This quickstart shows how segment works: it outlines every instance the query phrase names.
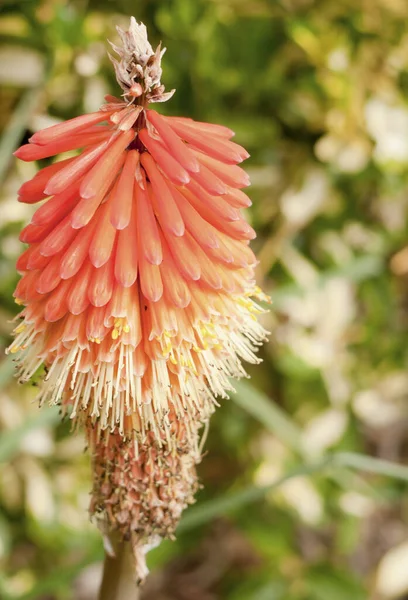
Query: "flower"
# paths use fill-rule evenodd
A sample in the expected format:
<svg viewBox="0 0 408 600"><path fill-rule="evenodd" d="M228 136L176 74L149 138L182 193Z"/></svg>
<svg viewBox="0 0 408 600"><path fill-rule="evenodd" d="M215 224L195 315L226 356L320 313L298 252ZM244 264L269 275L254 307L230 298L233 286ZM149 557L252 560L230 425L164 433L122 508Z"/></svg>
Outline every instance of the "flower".
<svg viewBox="0 0 408 600"><path fill-rule="evenodd" d="M100 110L36 132L14 155L25 161L39 160L82 148L79 154L48 165L20 187L19 201L32 204L44 200L19 238L29 246L16 262L22 276L15 291L16 302L24 306L9 352L16 354L21 381L29 380L42 364L46 366L39 394L40 403L59 403L75 422L85 424L93 451L95 480L92 513L103 513L105 521L130 536L129 506L151 501L151 485L161 479L167 506L162 522L151 510L142 537L146 544L153 535L173 532L177 515L195 492L194 464L199 460L198 431L213 412L217 397L225 397L232 387L229 379L246 376L241 361L258 362L255 352L267 334L255 317L261 310L255 299L266 299L254 281L255 258L248 243L256 235L239 211L252 203L242 190L250 181L238 164L249 156L245 149L230 140L234 133L229 128L181 117L165 117L149 107L152 102L163 102L171 97L160 83L162 49L152 50L144 27L132 18L129 32L118 29L124 48L112 45L120 60L112 59L124 98L108 97ZM113 456L115 452L132 467L123 480ZM186 473L181 485L173 483L174 473ZM112 488L120 481L121 492L112 501ZM176 505L175 512L167 508L173 493Z"/></svg>

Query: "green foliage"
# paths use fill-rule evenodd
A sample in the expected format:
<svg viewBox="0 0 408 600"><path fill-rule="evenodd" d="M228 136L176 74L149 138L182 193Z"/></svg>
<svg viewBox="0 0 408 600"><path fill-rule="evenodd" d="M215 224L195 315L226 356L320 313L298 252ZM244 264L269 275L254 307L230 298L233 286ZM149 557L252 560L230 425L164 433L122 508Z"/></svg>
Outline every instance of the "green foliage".
<svg viewBox="0 0 408 600"><path fill-rule="evenodd" d="M397 0L373 0L369 4L347 0L156 0L140 3L129 0L4 0L0 7L0 67L0 178L4 183L0 198L0 343L6 348L16 310L11 297L18 277L13 264L21 249L16 240L22 223L30 219L30 208L16 203L16 192L22 181L34 175L35 167L12 160L13 149L39 127L97 109L106 93L117 93L112 69L106 56L106 38L115 39L114 24L125 24L131 14L147 24L152 41L166 45L163 82L177 93L161 111L229 125L252 154L246 165L253 183L249 191L254 203L247 215L259 234L253 245L259 257L258 280L274 301L263 321L271 333L270 342L261 350L262 364L250 369L251 380L237 383L237 396L222 405L213 419L200 474L203 485L196 504L184 514L176 542L165 542L149 554L152 575L143 598L253 600L349 600L403 598L408 591L407 578L397 587L389 565L406 537L407 441L407 252L408 116L407 95L408 65L407 4ZM67 425L57 426L58 412L35 404L35 388L16 386L10 361L0 363L0 597L10 600L92 598L99 578L89 568L102 557L101 538L87 518L89 467L80 435L72 436Z"/></svg>

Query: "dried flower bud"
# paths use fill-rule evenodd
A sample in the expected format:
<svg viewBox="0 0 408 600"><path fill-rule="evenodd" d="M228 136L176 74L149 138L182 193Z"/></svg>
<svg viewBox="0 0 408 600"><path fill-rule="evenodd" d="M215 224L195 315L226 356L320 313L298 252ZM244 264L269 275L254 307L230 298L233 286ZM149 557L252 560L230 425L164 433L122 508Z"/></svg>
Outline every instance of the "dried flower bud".
<svg viewBox="0 0 408 600"><path fill-rule="evenodd" d="M144 100L148 102L161 102L170 99L175 90L165 94L164 87L160 83L162 73L161 64L161 59L166 49L161 49L160 43L155 52L154 52L147 38L147 31L144 23L138 24L132 16L129 30L125 31L118 27L117 30L122 41L123 48L111 43L112 48L120 57L119 61L110 55L116 73L117 81L124 91L124 95L129 101L142 95L140 94L134 95L133 90L140 88L144 93Z"/></svg>
<svg viewBox="0 0 408 600"><path fill-rule="evenodd" d="M172 538L184 508L194 501L194 495L198 487L195 466L200 457L196 448L192 448L186 437L183 424L179 423L178 430L179 448L170 452L168 448L156 446L154 437L142 447L131 439L124 439L118 432L105 434L104 440L96 438L94 429L88 430L93 456L93 475L94 479L90 511L106 537L118 532L124 540L131 542L134 554L138 579L142 581L147 573L144 556L147 551L156 545L163 538Z"/></svg>

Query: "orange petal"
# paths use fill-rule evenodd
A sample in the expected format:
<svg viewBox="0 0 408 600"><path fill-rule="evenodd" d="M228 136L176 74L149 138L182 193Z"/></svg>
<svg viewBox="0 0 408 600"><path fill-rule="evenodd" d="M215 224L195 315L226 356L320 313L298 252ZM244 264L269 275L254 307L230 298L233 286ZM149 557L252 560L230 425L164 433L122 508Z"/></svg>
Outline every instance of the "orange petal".
<svg viewBox="0 0 408 600"><path fill-rule="evenodd" d="M88 297L92 305L96 307L105 306L109 301L112 295L114 282L113 265L113 261L112 258L101 267L93 270L93 274L88 289Z"/></svg>
<svg viewBox="0 0 408 600"><path fill-rule="evenodd" d="M36 289L39 293L44 294L48 293L55 289L61 280L60 273L59 275L60 257L56 254L50 261L46 267L42 272L38 280L36 285Z"/></svg>
<svg viewBox="0 0 408 600"><path fill-rule="evenodd" d="M89 249L89 256L93 265L98 268L105 264L111 255L116 235L116 231L110 221L110 215L111 211L110 204L110 200L109 200L99 207L97 215L98 219L98 225L91 241Z"/></svg>
<svg viewBox="0 0 408 600"><path fill-rule="evenodd" d="M29 161L38 160L59 154L68 151L93 145L94 144L99 143L110 138L112 132L100 131L102 132L88 133L72 136L45 145L27 144L20 147L14 154L18 158L24 161Z"/></svg>
<svg viewBox="0 0 408 600"><path fill-rule="evenodd" d="M139 159L139 153L135 150L131 150L127 154L123 169L116 186L112 194L111 203L111 224L117 229L121 230L128 226L130 220L132 207L133 193L136 166Z"/></svg>
<svg viewBox="0 0 408 600"><path fill-rule="evenodd" d="M40 248L40 253L44 256L51 256L62 250L69 245L77 233L71 226L71 216L69 215L60 222L42 242Z"/></svg>
<svg viewBox="0 0 408 600"><path fill-rule="evenodd" d="M199 172L192 175L192 177L197 184L198 184L211 195L218 196L226 193L227 188L224 182L208 169L205 165L201 164Z"/></svg>
<svg viewBox="0 0 408 600"><path fill-rule="evenodd" d="M32 271L27 273L21 278L16 287L16 289L13 295L21 300L26 304L40 300L44 298L36 289L36 284L38 280L38 272Z"/></svg>
<svg viewBox="0 0 408 600"><path fill-rule="evenodd" d="M137 222L138 234L140 242L140 248L147 260L152 264L159 265L163 259L162 250L158 226L153 211L151 201L149 195L151 191L149 184L144 191L135 181L135 193L137 201Z"/></svg>
<svg viewBox="0 0 408 600"><path fill-rule="evenodd" d="M179 308L185 308L190 303L191 297L188 285L181 275L175 264L170 251L164 238L162 240L164 255L163 261L160 266L160 270L166 299Z"/></svg>
<svg viewBox="0 0 408 600"><path fill-rule="evenodd" d="M68 294L67 300L67 304L70 312L75 315L81 314L90 304L87 292L92 274L93 268L89 261L85 261L76 277L68 281L72 281L72 286Z"/></svg>
<svg viewBox="0 0 408 600"><path fill-rule="evenodd" d="M153 125L160 135L172 155L179 163L185 169L190 172L198 172L199 168L199 163L192 153L169 125L163 116L159 115L156 111L150 110L146 110L146 116L149 122Z"/></svg>
<svg viewBox="0 0 408 600"><path fill-rule="evenodd" d="M181 117L166 116L165 119L170 125L171 122L178 123L190 128L195 131L202 132L212 135L218 136L229 139L235 135L235 132L227 127L217 124L194 121L193 119Z"/></svg>
<svg viewBox="0 0 408 600"><path fill-rule="evenodd" d="M243 169L236 165L229 165L200 152L194 152L200 163L208 168L208 170L225 183L233 188L240 188L250 186L250 180L248 175Z"/></svg>
<svg viewBox="0 0 408 600"><path fill-rule="evenodd" d="M53 229L53 223L39 226L35 224L30 223L20 232L19 239L22 242L29 244L42 241Z"/></svg>
<svg viewBox="0 0 408 600"><path fill-rule="evenodd" d="M31 204L39 201L47 196L44 190L51 177L70 164L76 157L66 159L52 164L42 169L30 180L21 185L18 191L19 197L17 201Z"/></svg>
<svg viewBox="0 0 408 600"><path fill-rule="evenodd" d="M240 216L239 212L231 206L222 197L213 196L209 194L200 186L196 182L191 181L187 188L179 188L179 189L187 199L206 221L213 224L213 225L220 220L225 221L234 221L239 220Z"/></svg>
<svg viewBox="0 0 408 600"><path fill-rule="evenodd" d="M126 148L134 138L136 132L131 131L120 133L115 140L104 153L88 174L84 178L80 187L80 194L82 198L92 198L101 192L105 185L105 181L114 169L115 175L119 167L117 166L122 164L125 157L122 156Z"/></svg>
<svg viewBox="0 0 408 600"><path fill-rule="evenodd" d="M116 162L111 165L111 168L103 179L99 193L97 195L90 198L82 198L72 213L72 225L76 230L86 225L92 218L99 206L102 202L112 186L117 175L126 157L125 153L123 153L117 158Z"/></svg>
<svg viewBox="0 0 408 600"><path fill-rule="evenodd" d="M117 245L114 271L116 280L125 287L130 287L136 281L138 273L138 260L137 225L137 217L136 200L133 200L131 219L129 225L118 233L118 240Z"/></svg>
<svg viewBox="0 0 408 600"><path fill-rule="evenodd" d="M248 196L243 192L239 189L227 188L227 193L223 195L223 199L228 202L232 206L238 208L245 208L251 206L252 202Z"/></svg>
<svg viewBox="0 0 408 600"><path fill-rule="evenodd" d="M200 280L206 283L210 287L214 289L222 289L222 281L218 273L218 269L198 244L189 233L186 233L187 239L187 243L190 247L191 251L195 256L197 261L200 265L201 274L200 276Z"/></svg>
<svg viewBox="0 0 408 600"><path fill-rule="evenodd" d="M147 173L151 183L153 193L151 197L154 209L162 229L176 236L182 236L185 228L181 215L165 179L159 171L152 157L147 153L141 154L141 162Z"/></svg>
<svg viewBox="0 0 408 600"><path fill-rule="evenodd" d="M69 290L71 286L71 280L62 280L56 289L51 294L45 305L44 316L45 320L51 322L59 321L68 311L68 306L67 299Z"/></svg>
<svg viewBox="0 0 408 600"><path fill-rule="evenodd" d="M70 213L74 207L78 204L79 200L78 189L78 184L53 197L48 200L41 206L37 209L32 218L32 223L39 225L52 225L54 226Z"/></svg>
<svg viewBox="0 0 408 600"><path fill-rule="evenodd" d="M163 144L149 136L147 129L144 129L139 132L139 138L157 163L160 168L169 180L178 185L184 185L190 181L190 174L182 167L178 161L174 159Z"/></svg>
<svg viewBox="0 0 408 600"><path fill-rule="evenodd" d="M153 302L157 302L163 296L163 285L160 273L160 268L158 265L154 265L148 262L143 254L140 245L139 248L139 257L140 255L139 266L140 273L139 277L141 290L145 298Z"/></svg>
<svg viewBox="0 0 408 600"><path fill-rule="evenodd" d="M51 177L45 189L47 195L57 194L63 191L70 185L75 182L86 173L92 167L107 148L108 142L104 141L96 146L85 151L66 166Z"/></svg>
<svg viewBox="0 0 408 600"><path fill-rule="evenodd" d="M239 163L249 157L248 152L242 147L235 143L210 134L207 134L202 131L195 130L186 124L179 123L171 120L170 125L176 134L193 146L195 148L219 160L228 164L234 164Z"/></svg>
<svg viewBox="0 0 408 600"><path fill-rule="evenodd" d="M89 248L95 229L98 224L97 219L79 231L64 254L62 259L60 262L60 276L64 279L68 279L74 276L78 272L87 256Z"/></svg>
<svg viewBox="0 0 408 600"><path fill-rule="evenodd" d="M186 228L192 235L200 245L209 248L214 248L218 247L217 234L216 229L203 219L200 215L187 200L185 196L175 189L174 188L173 194L185 224Z"/></svg>
<svg viewBox="0 0 408 600"><path fill-rule="evenodd" d="M86 329L86 334L88 339L103 340L108 333L108 329L104 325L104 312L101 308L95 307L91 307L87 318Z"/></svg>
<svg viewBox="0 0 408 600"><path fill-rule="evenodd" d="M191 245L188 244L186 234L181 237L176 237L167 235L165 236L173 259L181 275L187 279L198 280L201 274L201 268L191 248Z"/></svg>
<svg viewBox="0 0 408 600"><path fill-rule="evenodd" d="M57 141L61 138L65 138L74 134L78 134L81 130L93 125L107 120L109 113L105 111L103 112L98 111L98 112L83 115L49 127L35 133L30 139L30 143L42 145Z"/></svg>

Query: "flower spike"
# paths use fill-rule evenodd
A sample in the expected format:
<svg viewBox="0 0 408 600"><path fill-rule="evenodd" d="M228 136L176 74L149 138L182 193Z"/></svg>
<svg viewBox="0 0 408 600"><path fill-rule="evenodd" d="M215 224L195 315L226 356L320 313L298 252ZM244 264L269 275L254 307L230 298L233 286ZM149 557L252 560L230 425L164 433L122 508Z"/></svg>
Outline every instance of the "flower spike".
<svg viewBox="0 0 408 600"><path fill-rule="evenodd" d="M54 161L19 189L19 201L32 204L44 200L19 238L28 246L16 264L21 277L14 296L22 311L9 352L16 355L19 379L27 382L44 363L45 371L38 398L41 403L59 404L75 424L85 427L93 459L94 480L91 511L105 535L116 531L133 545L139 579L145 576L144 554L159 538L173 536L182 510L192 502L197 485L195 466L200 460L200 428L207 423L220 398L224 398L234 389L230 380L246 376L242 361L258 363L257 350L267 336L257 317L262 311L257 301L267 300L254 281L255 258L248 244L255 234L240 211L252 203L243 191L250 179L239 165L249 154L230 139L234 132L223 126L162 115L151 109L149 104L170 99L161 82L161 46L154 51L148 41L146 28L132 17L128 32L118 28L123 47L111 44L119 59L111 58L124 99L108 96L100 110L36 132L15 154L23 160L31 161L78 149L78 157Z"/></svg>

